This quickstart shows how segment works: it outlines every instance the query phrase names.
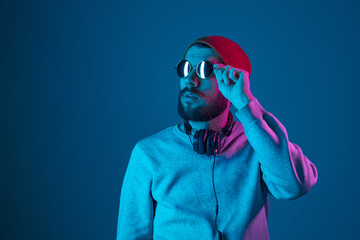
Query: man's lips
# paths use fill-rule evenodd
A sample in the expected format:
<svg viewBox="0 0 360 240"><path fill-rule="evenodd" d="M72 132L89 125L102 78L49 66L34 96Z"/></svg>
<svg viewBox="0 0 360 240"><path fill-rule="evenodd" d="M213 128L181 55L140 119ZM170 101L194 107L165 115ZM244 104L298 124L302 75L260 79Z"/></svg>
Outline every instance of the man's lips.
<svg viewBox="0 0 360 240"><path fill-rule="evenodd" d="M184 94L185 96L186 97L200 99L199 95L189 92L188 92Z"/></svg>
<svg viewBox="0 0 360 240"><path fill-rule="evenodd" d="M185 98L186 97L194 99L199 99L200 97L199 96L192 93L188 93L190 94L185 94Z"/></svg>

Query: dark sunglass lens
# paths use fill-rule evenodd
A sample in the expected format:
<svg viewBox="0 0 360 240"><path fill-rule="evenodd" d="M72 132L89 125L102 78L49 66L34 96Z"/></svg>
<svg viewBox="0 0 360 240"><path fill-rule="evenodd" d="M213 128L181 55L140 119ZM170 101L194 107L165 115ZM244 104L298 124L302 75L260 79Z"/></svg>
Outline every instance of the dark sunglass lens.
<svg viewBox="0 0 360 240"><path fill-rule="evenodd" d="M177 75L178 73L179 77L184 78L188 76L191 71L192 66L191 66L190 62L187 61L187 60L183 60L179 62L177 66Z"/></svg>
<svg viewBox="0 0 360 240"><path fill-rule="evenodd" d="M197 68L197 72L200 78L204 79L210 77L213 71L213 64L211 62L207 61L201 61L198 66Z"/></svg>

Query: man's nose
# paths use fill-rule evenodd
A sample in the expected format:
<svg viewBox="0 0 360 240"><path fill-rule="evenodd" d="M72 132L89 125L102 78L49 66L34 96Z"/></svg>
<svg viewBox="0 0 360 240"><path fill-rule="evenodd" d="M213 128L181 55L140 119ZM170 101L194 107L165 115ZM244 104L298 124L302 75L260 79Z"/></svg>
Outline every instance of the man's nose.
<svg viewBox="0 0 360 240"><path fill-rule="evenodd" d="M187 86L190 86L195 87L199 86L200 82L200 80L196 72L196 70L192 71L185 79L185 82Z"/></svg>

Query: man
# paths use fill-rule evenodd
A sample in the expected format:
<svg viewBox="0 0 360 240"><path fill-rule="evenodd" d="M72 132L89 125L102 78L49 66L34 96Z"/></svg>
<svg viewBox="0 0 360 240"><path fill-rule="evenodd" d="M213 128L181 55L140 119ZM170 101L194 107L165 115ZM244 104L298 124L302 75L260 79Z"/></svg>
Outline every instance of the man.
<svg viewBox="0 0 360 240"><path fill-rule="evenodd" d="M252 239L270 239L267 225L268 211L268 193L278 199L295 199L307 193L317 180L317 169L307 158L296 144L289 142L286 129L272 114L263 109L256 98L251 94L249 78L251 73L250 61L240 46L227 38L216 36L198 38L189 46L182 61L177 64L177 72L180 77L180 89L178 101L178 111L185 123L172 126L158 133L139 141L133 149L123 182L120 200L117 239L153 239L157 240L196 239L221 239L225 240ZM229 107L232 103L237 110L236 115L239 121L234 121Z"/></svg>

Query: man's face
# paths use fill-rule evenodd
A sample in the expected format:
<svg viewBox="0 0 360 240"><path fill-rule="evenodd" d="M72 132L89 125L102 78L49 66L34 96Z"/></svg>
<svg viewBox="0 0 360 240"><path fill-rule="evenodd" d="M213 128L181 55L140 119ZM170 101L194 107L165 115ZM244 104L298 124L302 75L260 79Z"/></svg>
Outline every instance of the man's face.
<svg viewBox="0 0 360 240"><path fill-rule="evenodd" d="M216 117L226 110L229 103L227 99L222 95L218 88L218 84L214 73L208 78L202 79L197 75L195 67L190 74L185 78L180 78L180 90L178 100L178 113L184 120L193 121L208 121ZM223 63L220 57L213 49L201 47L194 45L188 51L185 57L185 59L189 61L191 65L196 66L203 60L207 60L215 64ZM196 96L188 96L188 94L192 94Z"/></svg>

